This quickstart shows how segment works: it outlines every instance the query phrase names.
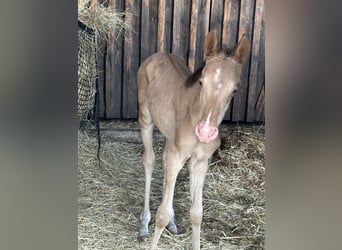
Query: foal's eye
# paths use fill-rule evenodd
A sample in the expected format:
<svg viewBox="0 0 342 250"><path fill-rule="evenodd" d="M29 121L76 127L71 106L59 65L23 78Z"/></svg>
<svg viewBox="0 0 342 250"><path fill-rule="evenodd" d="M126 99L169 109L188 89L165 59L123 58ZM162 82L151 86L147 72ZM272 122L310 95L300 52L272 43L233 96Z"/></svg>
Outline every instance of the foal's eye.
<svg viewBox="0 0 342 250"><path fill-rule="evenodd" d="M235 88L232 93L235 94L236 94L238 90L239 89Z"/></svg>
<svg viewBox="0 0 342 250"><path fill-rule="evenodd" d="M199 83L202 87L202 79L199 79Z"/></svg>

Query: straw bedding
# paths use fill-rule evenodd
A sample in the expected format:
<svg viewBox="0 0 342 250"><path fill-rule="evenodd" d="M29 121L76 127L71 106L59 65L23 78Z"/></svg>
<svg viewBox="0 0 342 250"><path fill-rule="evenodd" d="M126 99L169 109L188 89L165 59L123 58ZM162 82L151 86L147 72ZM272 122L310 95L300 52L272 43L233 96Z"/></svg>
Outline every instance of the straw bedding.
<svg viewBox="0 0 342 250"><path fill-rule="evenodd" d="M204 188L203 206L204 210L201 234L202 249L264 249L265 231L265 163L264 159L265 149L264 143L265 139L264 126L226 125L220 125L224 135L221 147L212 157ZM78 198L79 249L149 249L150 238L145 242L139 243L137 239L139 224L139 218L143 203L144 185L144 173L141 161L143 150L142 144L109 141L104 138L101 148L101 165L99 166L96 156L97 139L90 136L84 131L79 131ZM191 226L189 218L189 211L190 205L188 167L184 166L177 179L174 202L175 218L180 234L173 235L165 229L158 244L158 249L191 249ZM153 175L151 201L150 200L152 219L150 225L150 234L154 229L154 217L162 197L162 189L163 175L161 164L162 143L155 141L156 165Z"/></svg>

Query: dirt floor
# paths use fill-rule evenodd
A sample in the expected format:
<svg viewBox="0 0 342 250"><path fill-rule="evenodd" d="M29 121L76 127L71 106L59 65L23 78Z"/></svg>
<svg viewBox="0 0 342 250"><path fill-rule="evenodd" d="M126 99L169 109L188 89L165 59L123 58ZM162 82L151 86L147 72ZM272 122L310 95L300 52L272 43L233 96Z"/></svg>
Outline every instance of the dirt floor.
<svg viewBox="0 0 342 250"><path fill-rule="evenodd" d="M222 145L212 157L204 188L203 205L204 209L201 236L202 249L264 249L265 243L265 133L263 125L249 126L251 125L221 125L222 135ZM142 209L144 189L144 172L141 162L143 147L141 143L131 143L114 141L102 138L100 157L101 161L100 166L96 157L97 145L97 138L84 131L80 131L78 136L79 141L78 184L78 241L79 249L148 249L150 240L141 243L137 241L140 214ZM175 218L180 234L173 235L165 229L158 244L158 249L191 249L191 224L189 220L190 201L188 168L184 166L177 179L174 202ZM150 234L154 229L154 217L161 200L162 193L163 173L161 165L162 142L154 142L156 157L156 166L153 174L151 202L150 201L152 219L150 225ZM137 128L137 122L132 122L123 124L113 123L100 124L106 128Z"/></svg>

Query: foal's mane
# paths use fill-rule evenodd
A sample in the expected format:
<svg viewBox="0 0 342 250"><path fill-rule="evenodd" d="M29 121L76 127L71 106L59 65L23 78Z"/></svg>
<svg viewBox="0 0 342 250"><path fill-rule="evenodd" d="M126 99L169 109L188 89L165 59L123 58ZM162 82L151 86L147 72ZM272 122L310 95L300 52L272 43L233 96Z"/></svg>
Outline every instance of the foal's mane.
<svg viewBox="0 0 342 250"><path fill-rule="evenodd" d="M197 70L194 71L187 79L185 83L185 85L187 88L191 87L197 83L201 77L202 76L202 72L206 64L206 61L203 61ZM222 54L226 57L228 57L232 55L233 48L228 48L225 46L224 45L221 49L215 56Z"/></svg>

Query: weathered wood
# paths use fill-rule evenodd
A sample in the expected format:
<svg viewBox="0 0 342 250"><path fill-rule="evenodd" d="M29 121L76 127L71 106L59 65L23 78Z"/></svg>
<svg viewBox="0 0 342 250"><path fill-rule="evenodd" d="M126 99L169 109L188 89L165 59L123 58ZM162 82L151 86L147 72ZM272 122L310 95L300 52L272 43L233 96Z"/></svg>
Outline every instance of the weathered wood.
<svg viewBox="0 0 342 250"><path fill-rule="evenodd" d="M101 139L105 139L116 142L120 142L137 143L142 144L140 129L101 129L100 133ZM164 136L157 130L155 130L153 134L153 141L159 142L163 142L164 140ZM92 136L96 136L98 134L97 133L96 129L86 129L87 133Z"/></svg>
<svg viewBox="0 0 342 250"><path fill-rule="evenodd" d="M145 59L155 52L156 52L157 48L157 40L158 18L158 0L143 0L142 2L141 17L141 62L145 61Z"/></svg>
<svg viewBox="0 0 342 250"><path fill-rule="evenodd" d="M131 29L125 29L124 54L123 84L122 102L123 106L122 111L122 118L137 118L137 71L140 64L140 55L139 51L140 47L140 14L141 0L132 1L128 0L125 0L125 5L126 9L125 11L126 19L130 25Z"/></svg>
<svg viewBox="0 0 342 250"><path fill-rule="evenodd" d="M204 56L203 57L204 52L203 52L205 37L208 32L209 27L210 9L210 5L211 1L199 0L193 0L192 3L191 10L190 33L189 52L188 61L188 65L191 71L195 70L202 64Z"/></svg>
<svg viewBox="0 0 342 250"><path fill-rule="evenodd" d="M195 56L197 45L196 47L197 38L196 33L197 35L197 26L196 26L198 22L198 0L193 0L192 2L191 11L190 30L190 35L189 40L190 38L189 45L189 50L188 63L189 69L193 72L195 69Z"/></svg>
<svg viewBox="0 0 342 250"><path fill-rule="evenodd" d="M101 128L100 133L101 139L105 139L108 140L115 142L120 142L137 143L141 144L142 142L140 129L130 128ZM156 142L164 142L165 138L163 134L157 129L156 128L153 132L153 141ZM222 139L227 137L231 132L231 129L228 127L225 128L220 130L220 136ZM85 129L88 134L88 135L96 137L97 135L97 130L92 128L85 128Z"/></svg>
<svg viewBox="0 0 342 250"><path fill-rule="evenodd" d="M121 118L121 110L122 74L122 43L123 39L118 30L113 30L108 33L107 50L105 62L106 66L105 83L105 105L106 103L105 114L106 118ZM122 0L110 0L108 3L108 8L113 12L118 10L123 11L124 5Z"/></svg>
<svg viewBox="0 0 342 250"><path fill-rule="evenodd" d="M265 121L265 85L263 85L259 95L258 98L256 105L255 119L253 120L258 121Z"/></svg>
<svg viewBox="0 0 342 250"><path fill-rule="evenodd" d="M238 91L233 100L233 112L232 121L245 121L246 111L247 94L248 86L248 79L250 67L249 61L251 56L248 56L246 62L243 66L242 72L241 83ZM254 6L255 2L248 0L241 0L240 10L239 31L239 40L245 33L251 41L251 37L252 39L253 24Z"/></svg>
<svg viewBox="0 0 342 250"><path fill-rule="evenodd" d="M188 58L189 44L189 40L190 18L190 1L174 0L173 26L172 50L172 53L176 54L183 57L186 62Z"/></svg>
<svg viewBox="0 0 342 250"><path fill-rule="evenodd" d="M222 44L228 47L229 48L231 48L236 45L238 36L238 21L240 6L240 2L236 0L225 0L224 5L223 25L222 34ZM224 119L227 120L232 120L232 109L233 99L225 115Z"/></svg>
<svg viewBox="0 0 342 250"><path fill-rule="evenodd" d="M265 7L263 7L262 18L262 25L260 42L259 61L258 73L257 88L257 93L261 93L261 91L265 91L265 27ZM263 105L258 105L258 102L255 109L256 118L255 116L255 121L265 121L265 100L261 103L263 103Z"/></svg>
<svg viewBox="0 0 342 250"><path fill-rule="evenodd" d="M105 117L105 108L106 110L105 101L105 96L106 98L105 91L105 86L104 88L105 82L105 73L104 71L106 66L105 65L105 56L107 47L106 46L106 42L104 39L97 37L97 53L96 53L98 80L98 85L100 109L100 117Z"/></svg>
<svg viewBox="0 0 342 250"><path fill-rule="evenodd" d="M159 0L158 19L158 27L157 50L161 52L171 53L172 37L172 27L173 21L172 23L173 15L173 1L163 0Z"/></svg>
<svg viewBox="0 0 342 250"><path fill-rule="evenodd" d="M223 0L212 0L211 3L210 26L210 30L217 29L218 33L218 42L221 47L222 41L222 30L223 22L224 4Z"/></svg>
<svg viewBox="0 0 342 250"><path fill-rule="evenodd" d="M255 12L254 19L253 42L251 49L251 58L250 69L249 80L248 97L247 101L248 105L247 110L247 122L254 121L255 113L254 115L257 98L257 87L258 73L259 61L260 43L262 27L262 15L263 9L264 3L263 5L263 0L256 0Z"/></svg>
<svg viewBox="0 0 342 250"><path fill-rule="evenodd" d="M147 57L148 57L149 53L149 43L152 42L149 37L149 0L142 0L141 15L141 41L140 48L141 52L140 56L141 58L141 62L144 62Z"/></svg>

